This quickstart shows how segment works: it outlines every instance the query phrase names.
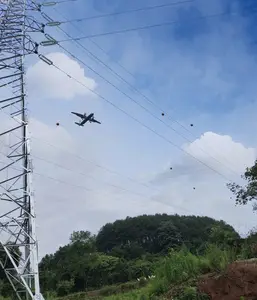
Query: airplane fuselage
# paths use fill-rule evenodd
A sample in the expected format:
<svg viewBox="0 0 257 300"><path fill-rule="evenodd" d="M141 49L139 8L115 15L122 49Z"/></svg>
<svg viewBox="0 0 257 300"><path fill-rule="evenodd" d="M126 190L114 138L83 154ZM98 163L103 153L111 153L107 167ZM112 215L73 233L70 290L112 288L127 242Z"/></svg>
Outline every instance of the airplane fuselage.
<svg viewBox="0 0 257 300"><path fill-rule="evenodd" d="M90 120L94 117L94 113L92 113L87 116L85 112L84 115L86 117L82 118L80 118L84 121L83 124L76 122L74 122L78 125L83 127L85 123L89 121L90 123Z"/></svg>
<svg viewBox="0 0 257 300"><path fill-rule="evenodd" d="M90 113L92 114L89 114L86 118L87 121L93 118L94 117L94 113Z"/></svg>
<svg viewBox="0 0 257 300"><path fill-rule="evenodd" d="M84 124L88 122L92 123L92 122L96 123L101 124L100 122L94 119L94 113L90 113L88 116L86 113L82 114L74 112L71 113L74 114L78 116L79 118L80 116L81 121L79 122L75 122L76 125L80 126L84 126Z"/></svg>

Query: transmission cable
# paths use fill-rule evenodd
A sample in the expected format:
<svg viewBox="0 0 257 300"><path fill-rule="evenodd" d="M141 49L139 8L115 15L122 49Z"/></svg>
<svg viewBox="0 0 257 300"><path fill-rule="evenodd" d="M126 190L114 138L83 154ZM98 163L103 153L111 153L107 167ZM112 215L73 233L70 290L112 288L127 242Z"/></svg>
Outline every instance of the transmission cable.
<svg viewBox="0 0 257 300"><path fill-rule="evenodd" d="M69 182L61 180L57 178L46 175L41 173L35 172L33 171L34 174L54 181L65 185L65 186L69 185L73 187L85 190L88 192L99 192L96 190L90 189L84 186L78 185L73 184ZM171 204L165 202L150 198L150 200L147 196L139 194L133 193L134 194L137 196L145 198L148 200L152 201L150 202L155 202L160 204L168 206L174 209L179 209L186 212L190 214L192 214L192 211L190 211L187 209L177 205ZM9 166L8 168L15 170L21 171L24 169L21 170L15 167ZM127 190L128 194L132 192ZM244 225L246 224L238 223L240 225ZM0 152L1 154L6 155L2 152ZM68 170L73 172L73 170L69 170L68 168ZM46 161L45 159L42 160ZM0 161L0 162L5 163L1 161ZM193 213L196 215L198 214ZM63 196L62 199L64 198Z"/></svg>
<svg viewBox="0 0 257 300"><path fill-rule="evenodd" d="M37 172L33 171L33 175L34 174L41 177L57 182L66 186L68 186L68 185L75 188L84 190L88 192L94 192L99 193L99 191L97 190L90 189L84 186L74 184L70 182L53 177ZM195 213L179 205L166 203L166 202L155 199L143 195L139 197L141 197L145 198L151 202L155 202L159 204L165 205L174 209L178 209L187 213L190 215L200 215L197 213ZM23 171L15 167L10 166L9 168L18 171ZM245 226L245 223L237 222L237 224L241 226ZM60 198L70 200L70 198L62 197Z"/></svg>
<svg viewBox="0 0 257 300"><path fill-rule="evenodd" d="M111 105L131 118L135 121L140 124L147 129L172 145L178 149L182 151L210 169L221 176L225 179L231 182L233 181L229 179L220 172L211 167L210 166L191 154L182 148L154 130L148 126L143 123L139 120L133 116L129 114L124 110L116 105L106 98L93 90L63 70L59 67L52 63L51 65L64 74L71 79L72 79L93 93L97 96L105 101L109 104ZM163 120L159 120L165 124L166 124ZM142 106L146 111L147 110L146 108ZM138 104L139 105L141 106L142 105ZM40 58L40 53L39 56Z"/></svg>
<svg viewBox="0 0 257 300"><path fill-rule="evenodd" d="M160 118L156 116L148 109L133 98L123 91L109 80L87 64L61 45L59 45L59 47L69 54L73 58L81 63L86 67L97 75L114 88L137 105L147 112L147 113L173 131L180 136L185 140L191 143L194 142L188 138L184 135L180 133L170 125ZM213 156L203 149L201 147L197 146L201 151L209 156L217 162L227 168L233 173L236 175L238 175L235 171L228 166L221 162ZM62 32L69 36L69 34L63 30L61 29ZM154 104L154 102L149 99L146 100L150 100L151 103ZM83 48L87 50L82 44ZM132 86L129 84L128 82L129 86Z"/></svg>
<svg viewBox="0 0 257 300"><path fill-rule="evenodd" d="M149 189L151 189L160 192L160 190L156 188L137 180L130 177L122 174L109 168L108 168L90 160L80 156L78 154L74 153L62 148L52 144L50 142L43 139L32 136L30 136L30 139L34 139L40 142L48 145L52 147L62 151L62 152L67 153L87 163L89 163L97 167L110 173L118 176L123 177L130 181L139 185L141 185ZM4 113L10 118L13 120L9 114L3 111L2 112ZM19 137L13 133L12 133L15 137L19 139ZM44 158L41 158L37 157L37 158L42 160ZM0 142L3 144L4 142L5 141ZM15 121L19 123L16 119ZM16 106L14 105L13 105L14 107Z"/></svg>
<svg viewBox="0 0 257 300"><path fill-rule="evenodd" d="M179 5L183 4L192 3L196 1L194 0L183 0L185 1L170 2L162 4L144 7L137 8L128 10L121 11L110 13L99 15L90 16L86 17L80 18L64 21L60 21L61 24L76 22L86 21L94 19L105 18L107 17L121 15L126 14L143 11L153 10L161 8L170 7Z"/></svg>
<svg viewBox="0 0 257 300"><path fill-rule="evenodd" d="M84 52L93 57L95 61L102 64L118 78L125 83L133 90L143 97L144 98L156 108L163 112L164 110L163 108L159 106L153 101L139 90L128 82L128 81L114 70L107 64L100 59L83 45L79 41L75 41L80 47L84 49ZM198 139L198 137L181 123L166 113L167 119L176 123L184 129L189 133L196 139ZM104 53L109 57L110 57L108 53L101 47L92 39L88 39ZM125 71L134 78L136 77L121 64L119 62L115 61L114 62L118 65ZM83 33L83 32L79 27L74 24L72 24L73 27L79 31ZM60 30L67 35L67 36L72 38L68 33L58 26L59 30ZM208 155L217 161L217 159L204 151L200 146L196 146L203 151ZM56 9L54 10L65 19L67 20L67 18L61 13ZM222 157L230 166L231 162L229 160L222 155ZM229 167L232 172L236 174L236 172ZM215 149L212 147L210 147L211 150ZM192 143L194 141L190 140L188 140ZM209 148L209 145L206 146ZM222 163L224 166L226 165ZM217 162L221 163L220 161ZM219 152L218 155L220 155ZM174 112L174 107L173 110Z"/></svg>
<svg viewBox="0 0 257 300"><path fill-rule="evenodd" d="M156 108L163 112L165 110L158 105L148 97L146 96L135 87L132 85L130 83L114 70L95 55L90 51L82 44L78 41L74 41L88 54L86 55L91 55L97 62L102 64L109 70L117 77L126 84L130 87L130 89L136 92L155 107ZM60 47L75 59L78 60L85 66L95 73L109 84L110 84L117 89L117 86L115 86L108 80L98 73L84 62L74 55L69 51L63 47L59 45ZM228 166L227 166L223 163L221 162L202 148L199 146L197 146L200 150L212 158L217 162L223 165L235 174L238 175L234 170L229 167L231 166L229 166L232 163L225 158L225 160L228 164ZM191 134L194 138L199 139L191 131L178 121L172 117L168 116L168 119L175 122L184 129ZM158 118L158 120L165 124L167 126L181 136L186 140L191 143L193 142L193 141L184 136L177 131L162 120ZM63 32L66 36L72 38L72 36L68 34L68 33L58 26L59 30ZM130 96L126 95L128 97L132 100ZM75 28L77 28L76 25Z"/></svg>
<svg viewBox="0 0 257 300"><path fill-rule="evenodd" d="M134 194L140 196L144 196L141 194L139 194L122 187L121 186L110 183L96 178L91 175L87 174L83 172L81 172L75 171L71 169L59 164L52 161L38 156L32 155L31 156L33 157L40 160L45 162L49 164L51 164L55 166L68 171L73 172L79 175L81 175L85 177L90 178L95 181L98 182L100 182L112 187L119 189L126 192ZM160 189L159 192L161 192Z"/></svg>
<svg viewBox="0 0 257 300"><path fill-rule="evenodd" d="M64 74L69 78L73 80L83 86L97 96L118 110L122 112L130 118L147 129L178 149L196 160L214 172L218 174L228 181L232 182L233 181L229 179L224 175L207 164L196 157L168 139L164 136L160 134L156 131L133 116L126 112L126 111L115 104L102 95L87 86L82 82L75 78L71 75L58 66L53 62L52 62L51 66L55 67L58 70Z"/></svg>
<svg viewBox="0 0 257 300"><path fill-rule="evenodd" d="M90 189L84 186L74 184L67 181L61 180L57 178L53 177L37 172L33 171L33 174L37 175L44 178L49 179L56 182L63 184L66 186L68 185L73 187L75 188L82 189L88 192L92 192L101 193L102 195L101 191L97 190ZM144 198L151 202L156 202L156 203L168 206L174 209L179 209L188 213L192 214L192 212L186 209L175 204L171 204L158 200L152 198L144 195L135 193L133 191L133 194L142 198ZM21 169L16 168L18 167L9 166L10 169L18 171L23 171L23 168ZM130 193L131 193L131 191L127 191ZM104 194L108 194L109 193L104 193Z"/></svg>
<svg viewBox="0 0 257 300"><path fill-rule="evenodd" d="M86 39L91 38L101 37L111 35L125 33L136 31L144 30L154 28L169 26L181 23L181 21L179 20L173 20L175 21L171 21L154 24L142 26L135 27L133 28L121 29L107 32L91 34L84 36L67 39L57 41L58 43L62 43L71 41L82 40ZM225 11L225 12L218 13L197 17L193 17L195 18L188 19L188 21L202 21L202 20L214 18L229 15L238 15L238 12L229 12Z"/></svg>
<svg viewBox="0 0 257 300"><path fill-rule="evenodd" d="M30 156L33 157L34 157L40 160L48 163L53 165L71 172L73 172L79 175L90 178L94 180L98 181L100 180L98 180L92 176L89 175L81 172L77 172L73 170L60 165L56 163L43 158L32 155ZM142 197L149 199L148 197L142 194L136 193L125 188L106 182L104 182L105 184L110 186L124 191L137 196ZM35 172L33 171L34 174L48 178L53 180L58 181L61 183L66 184L67 182L58 179L41 173ZM93 191L94 192L95 190L82 186L72 184L72 186L76 186L76 187L85 189L86 190L91 192ZM24 169L22 168L21 170L15 167L8 166L8 168L19 171L23 171ZM0 153L4 155L3 152L0 152ZM5 162L1 161L0 162L4 163Z"/></svg>
<svg viewBox="0 0 257 300"><path fill-rule="evenodd" d="M132 182L145 187L151 189L155 191L159 191L160 193L160 190L142 182L132 178L119 172L118 172L94 162L79 155L75 153L69 151L65 149L52 144L45 140L32 136L31 135L31 139L34 139L42 143L46 144L63 152L73 156L87 163L89 163L100 169L104 170L109 173L112 174L122 177Z"/></svg>

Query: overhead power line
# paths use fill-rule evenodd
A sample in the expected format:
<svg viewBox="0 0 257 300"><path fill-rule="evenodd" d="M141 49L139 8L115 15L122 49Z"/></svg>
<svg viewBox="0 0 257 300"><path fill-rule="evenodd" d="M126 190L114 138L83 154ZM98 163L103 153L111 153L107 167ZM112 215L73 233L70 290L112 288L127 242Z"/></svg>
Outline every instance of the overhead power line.
<svg viewBox="0 0 257 300"><path fill-rule="evenodd" d="M66 186L72 186L70 187L81 189L87 191L85 192L89 192L102 193L98 190L91 189L81 185L74 184L70 182L63 180L47 175L37 172L33 172L34 174L47 179L57 182ZM129 192L127 193L133 194L139 197L144 198L149 201L168 206L174 209L179 209L188 213L192 214L192 212L182 207L175 204L172 204L161 201L144 195L129 191L124 189L124 191ZM10 166L7 168L17 171L22 171L23 169L11 166ZM0 161L1 164L3 162L1 161Z"/></svg>
<svg viewBox="0 0 257 300"><path fill-rule="evenodd" d="M160 193L160 190L151 186L150 185L137 180L121 173L106 167L83 157L75 153L71 152L67 150L52 144L45 140L35 137L31 136L31 139L34 139L40 142L48 145L61 151L79 159L80 160L93 165L98 168L103 170L111 174L113 174L117 176L122 177L134 183L151 189L155 191L159 191Z"/></svg>
<svg viewBox="0 0 257 300"><path fill-rule="evenodd" d="M71 186L71 187L83 190L87 192L94 192L99 193L98 190L96 190L90 189L84 186L75 184L70 182L71 181L62 180L58 178L47 175L39 172L35 172L33 171L34 174L40 177L45 178L52 181L62 184L66 186ZM181 206L174 204L172 204L149 197L142 195L141 198L145 198L151 202L154 202L160 204L165 205L174 209L179 209L191 215L196 215L199 213L193 212ZM18 169L12 166L11 166L8 168L15 170L21 171L21 169ZM245 226L245 224L240 222L239 223L237 222L240 226ZM67 198L62 196L61 198L64 199L69 199ZM3 163L1 160L0 163Z"/></svg>
<svg viewBox="0 0 257 300"><path fill-rule="evenodd" d="M108 57L110 58L110 57L109 53L102 48L98 43L93 40L94 39L89 38L88 40L93 44ZM118 61L114 61L119 67L129 75L133 77L134 77L134 74L133 74L124 66L119 62ZM55 8L54 7L55 12L61 16L66 20L68 20L60 11ZM71 24L71 25L83 34L85 33L76 25L72 23Z"/></svg>
<svg viewBox="0 0 257 300"><path fill-rule="evenodd" d="M99 191L95 190L91 190L83 186L74 184L67 181L60 180L57 178L52 177L41 173L36 172L35 175L37 175L41 177L49 179L53 181L58 182L67 186L67 185L72 187L84 190L87 192L94 192L99 193ZM187 213L197 215L196 211L195 213L181 206L174 204L172 204L149 197L142 195L136 195L147 200L151 202L153 202L167 206L172 208L173 209L178 209Z"/></svg>
<svg viewBox="0 0 257 300"><path fill-rule="evenodd" d="M133 116L128 113L123 109L116 105L105 97L87 86L82 82L75 78L71 75L58 66L53 62L51 62L51 65L64 74L69 78L73 80L79 84L83 86L97 96L109 104L129 117L142 126L158 136L165 141L172 145L176 148L183 152L194 159L214 172L222 177L226 180L232 182L232 180L228 179L225 175L213 168L193 155L185 150L181 147L171 141L164 136L160 134L156 131Z"/></svg>
<svg viewBox="0 0 257 300"><path fill-rule="evenodd" d="M129 86L130 89L138 94L142 97L148 102L150 103L156 108L163 112L166 110L152 100L131 84L123 77L107 64L104 62L87 48L79 41L75 41L76 44L80 46L83 50L91 59L93 58L97 63L101 64L113 74L120 80ZM176 123L177 124L186 131L193 137L196 139L198 138L196 135L185 126L174 118L165 113L165 116L170 120ZM199 146L197 146L198 148L212 158L217 162L227 167L227 166L208 153L203 149ZM110 55L94 41L91 38L90 41L106 54L108 56ZM116 64L117 64L121 67L129 74L134 78L136 77L131 73L123 66L120 63L116 62ZM71 53L68 50L68 53L85 65L88 69L89 68L94 72L90 67ZM71 39L73 37L64 30L58 26L57 26L61 32L62 32ZM74 28L83 33L83 31L78 27L76 25L72 24ZM222 157L230 166L231 162L229 161L222 155ZM183 138L192 143L193 141L185 137L180 134ZM66 17L58 11L55 9L56 12L66 19ZM234 170L229 167L228 167L233 173L238 175ZM67 51L64 47L63 49L67 52ZM172 130L174 130L173 127ZM176 132L179 134L177 131Z"/></svg>
<svg viewBox="0 0 257 300"><path fill-rule="evenodd" d="M90 38L94 38L99 37L111 35L125 33L149 29L163 27L181 23L181 21L179 20L173 20L175 21L171 21L154 24L142 26L135 27L133 28L121 29L107 32L91 34L85 36L77 37L71 39L67 39L56 41L59 43L82 40ZM193 22L202 21L202 20L214 18L229 15L238 15L238 12L229 12L225 11L225 12L218 13L202 16L200 17L190 18L186 21Z"/></svg>
<svg viewBox="0 0 257 300"><path fill-rule="evenodd" d="M34 139L44 144L46 144L61 151L79 159L87 163L89 163L95 166L96 167L101 169L105 171L120 177L122 177L132 182L145 187L154 191L162 192L160 190L145 183L139 181L116 171L101 165L100 164L93 161L85 158L77 154L52 144L48 141L43 139L32 136L30 136L30 139ZM44 158L37 157L35 157L39 159L44 160ZM3 147L4 142L3 140L0 144L2 144ZM47 161L49 162L47 163L51 163L53 164L54 162ZM64 167L59 165L59 167L65 168ZM5 114L9 117L11 117L7 114ZM15 134L13 135L16 137L17 137ZM71 171L72 170L68 169L69 170Z"/></svg>
<svg viewBox="0 0 257 300"><path fill-rule="evenodd" d="M156 116L148 109L133 98L123 91L109 80L107 79L98 72L76 56L64 47L60 45L59 46L59 47L69 54L73 58L81 63L86 67L97 75L114 88L126 97L144 110L154 118L159 121L167 127L183 138L185 140L188 142L192 143L193 141L188 138L184 135L180 133L175 129L159 117ZM141 95L149 102L156 107L162 111L163 111L159 106L155 104L152 100L145 96L139 91L133 87L130 83L125 80L118 74L114 71L117 76L123 81L131 88L137 92ZM230 170L230 171L236 175L238 175L235 171L228 166L221 162L202 148L199 146L197 146L202 152L206 154L218 163L224 166ZM91 55L98 61L103 62L99 59L91 52L79 42L75 41L77 43L85 50L88 55L88 53ZM67 32L62 29L60 29L62 32L68 36L70 36ZM174 121L184 128L186 127L182 125L179 122L174 119L173 118ZM104 63L103 63L105 66L112 70L112 69L108 67L109 66Z"/></svg>
<svg viewBox="0 0 257 300"><path fill-rule="evenodd" d="M192 3L196 1L194 0L186 0L184 1L172 2L156 5L151 6L143 7L127 10L110 13L99 15L90 16L86 17L80 18L64 21L60 21L61 24L76 22L86 21L96 19L103 18L120 15L128 14L138 12L153 10L163 8L177 6L183 4Z"/></svg>
<svg viewBox="0 0 257 300"><path fill-rule="evenodd" d="M59 168L72 172L77 174L91 179L97 182L100 182L105 184L108 186L113 187L120 190L142 197L142 196L146 197L144 195L136 193L133 191L131 191L119 185L114 184L97 178L89 174L82 172L75 171L71 169L50 160L40 157L33 155L31 156L33 157L40 160L52 165L53 165ZM161 192L160 189L159 191Z"/></svg>
<svg viewBox="0 0 257 300"><path fill-rule="evenodd" d="M151 131L163 138L177 148L181 150L197 160L214 171L215 171L225 178L224 175L200 160L186 151L185 150L174 143L167 139L163 136L159 134L151 128L138 120L131 116L133 119L139 121L143 126L147 128ZM153 116L156 118L156 116L155 116L143 106L137 102L129 96L128 96L129 98L147 111ZM61 69L57 66L53 64L56 68L63 72L70 78L71 78L75 79L66 72ZM78 81L77 82L79 83L86 87L86 88L90 90L89 88L82 83ZM158 118L156 119L160 120L163 123L167 125L164 121ZM91 90L91 91L100 97L96 92ZM101 96L106 102L107 99ZM113 103L109 101L107 101L109 103L113 105ZM123 91L121 91L123 94L127 96ZM125 111L119 108L120 110L124 112ZM170 128L173 130L174 130L171 126ZM70 54L74 56L71 52ZM130 115L126 113L129 117ZM113 86L117 88L117 87L113 85ZM115 107L117 108L116 104ZM227 179L230 181L232 180ZM77 59L76 56L75 59ZM216 160L216 161L220 162L217 160ZM101 76L100 73L99 75ZM190 139L189 141L191 142ZM107 82L109 82L108 80Z"/></svg>
<svg viewBox="0 0 257 300"><path fill-rule="evenodd" d="M96 74L106 82L113 87L122 94L133 102L144 110L150 115L154 118L159 121L167 127L183 138L185 140L188 142L192 143L193 141L188 138L180 133L175 129L159 117L155 116L151 111L137 101L126 93L122 91L122 90L107 79L99 73L89 66L84 62L72 53L66 49L64 47L60 46L62 50L63 49L65 51L72 57L76 60L78 61L88 68ZM220 164L224 166L234 173L234 174L238 175L234 170L229 167L228 167L221 162L213 156L200 147L198 145L198 147L202 152L206 154Z"/></svg>
<svg viewBox="0 0 257 300"><path fill-rule="evenodd" d="M122 177L134 183L142 186L151 190L161 192L159 189L153 187L148 184L142 182L116 171L101 165L100 164L93 161L85 158L77 154L62 148L58 146L54 145L48 141L37 137L31 136L30 137L30 138L54 148L58 150L73 156L84 162L89 163L100 169L101 169L111 174L113 174L117 176ZM40 160L45 160L46 162L54 164L54 162L52 162L43 158L32 155L34 157ZM66 167L57 164L60 168L64 168ZM0 142L3 148L4 144L4 141ZM91 176L87 174L83 174L86 175L84 176L91 177ZM72 171L71 169L67 168L66 168L67 170ZM7 113L6 116L10 117ZM98 180L94 178L93 178L91 179ZM17 137L15 134L13 136ZM81 175L83 175L82 172Z"/></svg>

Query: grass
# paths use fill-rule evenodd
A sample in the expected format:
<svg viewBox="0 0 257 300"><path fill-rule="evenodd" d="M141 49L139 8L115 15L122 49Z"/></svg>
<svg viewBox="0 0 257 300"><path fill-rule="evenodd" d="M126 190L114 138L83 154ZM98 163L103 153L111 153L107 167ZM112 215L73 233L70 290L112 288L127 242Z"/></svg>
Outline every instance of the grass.
<svg viewBox="0 0 257 300"><path fill-rule="evenodd" d="M237 259L234 249L221 250L218 246L213 245L209 245L204 256L197 256L190 253L187 249L183 249L177 252L171 251L162 261L155 271L155 279L151 280L146 287L117 295L112 295L102 298L106 300L121 300L125 299L144 300L165 299L165 294L167 297L166 299L183 300L204 300L209 298L205 295L198 294L195 285L199 276L206 273L213 272L223 272L230 263ZM172 292L172 296L167 294Z"/></svg>
<svg viewBox="0 0 257 300"><path fill-rule="evenodd" d="M221 250L217 245L209 245L204 256L195 256L186 249L182 249L179 251L172 251L165 257L159 263L154 274L155 278L147 282L143 281L137 282L130 282L118 285L104 287L98 291L90 292L89 293L83 292L70 295L61 298L57 298L52 294L45 295L45 300L88 300L86 299L124 300L128 299L133 300L147 300L164 299L167 295L166 299L183 300L203 300L208 299L206 296L198 294L195 287L198 277L202 274L213 272L223 272L230 262L231 263L237 259L236 253L233 249ZM2 298L0 295L0 300L9 300ZM241 253L240 258L243 258Z"/></svg>
<svg viewBox="0 0 257 300"><path fill-rule="evenodd" d="M149 297L156 295L162 295L166 293L174 286L183 285L189 281L193 282L202 274L208 273L214 271L218 272L222 272L227 266L230 263L236 259L236 254L232 249L226 250L222 250L214 245L209 245L204 256L198 256L194 255L187 250L183 249L178 252L171 251L169 255L165 258L163 262L156 271L156 279L148 287L148 293Z"/></svg>

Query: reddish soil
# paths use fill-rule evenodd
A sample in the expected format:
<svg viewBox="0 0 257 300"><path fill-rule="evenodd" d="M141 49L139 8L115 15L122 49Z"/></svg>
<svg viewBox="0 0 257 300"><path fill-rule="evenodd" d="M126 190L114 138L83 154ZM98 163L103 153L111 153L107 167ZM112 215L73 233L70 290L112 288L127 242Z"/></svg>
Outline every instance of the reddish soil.
<svg viewBox="0 0 257 300"><path fill-rule="evenodd" d="M204 293L210 296L212 300L257 300L257 259L250 259L252 260L239 261L235 262L228 266L227 270L222 274L218 276L209 274L203 277L200 281L198 287L199 291Z"/></svg>

